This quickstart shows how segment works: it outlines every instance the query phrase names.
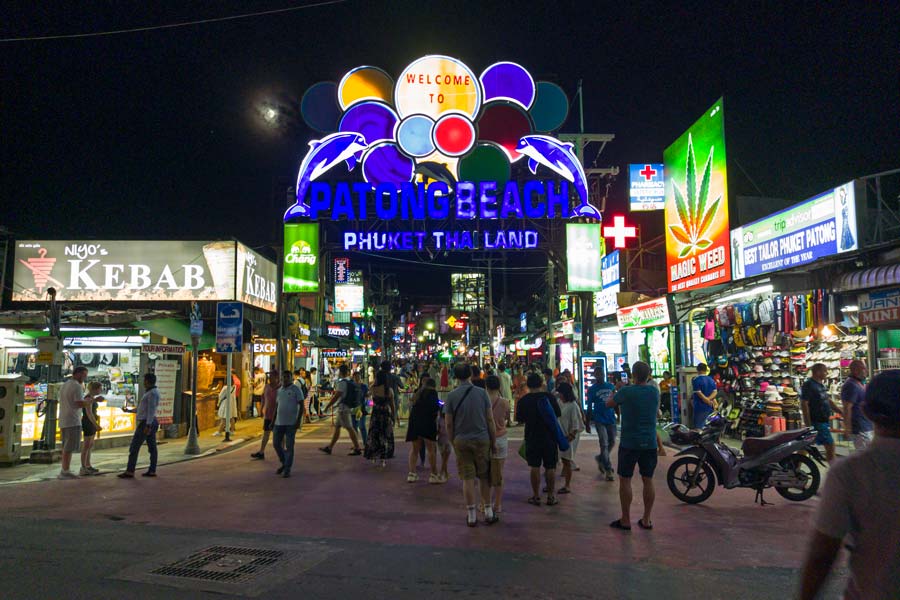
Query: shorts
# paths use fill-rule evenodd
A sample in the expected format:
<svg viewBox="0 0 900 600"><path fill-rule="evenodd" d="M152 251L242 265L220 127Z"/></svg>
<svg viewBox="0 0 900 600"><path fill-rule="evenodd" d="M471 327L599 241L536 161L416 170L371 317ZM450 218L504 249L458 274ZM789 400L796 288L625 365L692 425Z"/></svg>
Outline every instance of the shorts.
<svg viewBox="0 0 900 600"><path fill-rule="evenodd" d="M263 427L263 431L269 432L273 431L274 427L274 419L264 419Z"/></svg>
<svg viewBox="0 0 900 600"><path fill-rule="evenodd" d="M508 456L508 445L509 441L507 435L503 435L495 439L496 453L492 453L491 458L494 459L506 459Z"/></svg>
<svg viewBox="0 0 900 600"><path fill-rule="evenodd" d="M851 438L855 449L860 450L866 449L873 441L873 431L868 431L866 432L861 432L852 434Z"/></svg>
<svg viewBox="0 0 900 600"><path fill-rule="evenodd" d="M828 423L812 423L812 427L816 430L817 434L816 441L815 439L816 444L825 445L834 445L834 440Z"/></svg>
<svg viewBox="0 0 900 600"><path fill-rule="evenodd" d="M93 436L96 434L96 429L92 423L86 419L83 419L81 426L82 433L85 438Z"/></svg>
<svg viewBox="0 0 900 600"><path fill-rule="evenodd" d="M483 481L489 481L490 459L490 440L455 440L453 444L455 451L459 477L463 480L472 480L477 478Z"/></svg>
<svg viewBox="0 0 900 600"><path fill-rule="evenodd" d="M340 404L336 416L336 426L344 428L353 432L354 428L352 422L352 414L355 409Z"/></svg>
<svg viewBox="0 0 900 600"><path fill-rule="evenodd" d="M72 453L78 452L80 446L82 430L81 425L77 426L61 428L61 439L62 451Z"/></svg>
<svg viewBox="0 0 900 600"><path fill-rule="evenodd" d="M649 478L653 476L658 460L657 448L647 449L636 449L624 448L620 446L618 452L618 465L617 472L620 477L627 478L633 477L635 465L638 466L641 477Z"/></svg>
<svg viewBox="0 0 900 600"><path fill-rule="evenodd" d="M542 466L546 469L555 469L559 460L559 456L558 449L555 443L549 441L543 444L537 444L526 441L526 447L525 451L527 465L532 468L539 468Z"/></svg>

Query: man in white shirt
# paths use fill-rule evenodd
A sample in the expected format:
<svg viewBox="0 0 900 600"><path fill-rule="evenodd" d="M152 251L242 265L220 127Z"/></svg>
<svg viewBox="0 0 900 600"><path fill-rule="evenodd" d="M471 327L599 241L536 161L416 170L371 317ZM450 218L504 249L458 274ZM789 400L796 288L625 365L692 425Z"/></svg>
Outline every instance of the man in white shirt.
<svg viewBox="0 0 900 600"><path fill-rule="evenodd" d="M515 414L514 405L514 400L512 392L512 380L507 367L503 362L499 366L499 375L501 396L509 401L510 410L507 416L507 425L510 426L512 424L510 415Z"/></svg>
<svg viewBox="0 0 900 600"><path fill-rule="evenodd" d="M87 367L79 366L74 369L72 376L61 388L59 394L59 404L58 421L61 434L61 470L58 476L59 479L73 479L78 477L70 469L72 454L78 450L81 442L81 433L82 407L90 405L90 401L86 402L83 384L86 379L88 371Z"/></svg>
<svg viewBox="0 0 900 600"><path fill-rule="evenodd" d="M146 442L150 457L150 464L143 476L148 477L156 477L157 458L158 456L156 435L160 425L157 420L157 411L160 398L160 393L156 385L156 375L148 372L144 377L144 387L145 391L135 411L136 426L130 446L126 470L117 476L124 479L133 478L141 446Z"/></svg>

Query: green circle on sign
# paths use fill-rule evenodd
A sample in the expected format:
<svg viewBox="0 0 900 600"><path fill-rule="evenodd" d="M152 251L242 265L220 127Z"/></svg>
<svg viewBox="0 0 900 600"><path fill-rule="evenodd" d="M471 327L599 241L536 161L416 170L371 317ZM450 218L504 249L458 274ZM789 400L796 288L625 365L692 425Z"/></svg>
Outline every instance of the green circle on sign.
<svg viewBox="0 0 900 600"><path fill-rule="evenodd" d="M551 132L561 127L567 119L569 104L566 94L557 84L540 80L537 84L535 101L530 110L536 132Z"/></svg>
<svg viewBox="0 0 900 600"><path fill-rule="evenodd" d="M496 181L499 189L510 179L510 164L504 152L498 147L492 144L479 144L469 155L461 159L458 165L459 180L476 182L489 181Z"/></svg>

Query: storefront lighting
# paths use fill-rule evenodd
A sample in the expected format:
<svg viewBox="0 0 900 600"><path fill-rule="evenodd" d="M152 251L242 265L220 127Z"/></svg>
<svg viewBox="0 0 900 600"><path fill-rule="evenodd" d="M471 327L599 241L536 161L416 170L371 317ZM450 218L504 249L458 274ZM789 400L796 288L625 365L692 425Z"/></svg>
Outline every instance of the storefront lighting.
<svg viewBox="0 0 900 600"><path fill-rule="evenodd" d="M858 312L859 310L859 306L855 305L849 305L841 308L841 312L847 313Z"/></svg>
<svg viewBox="0 0 900 600"><path fill-rule="evenodd" d="M10 347L6 350L12 354L33 354L38 352L37 348L31 347Z"/></svg>
<svg viewBox="0 0 900 600"><path fill-rule="evenodd" d="M774 289L773 284L768 284L760 286L741 292L726 296L717 300L709 306L714 306L725 303L744 298L771 293Z"/></svg>

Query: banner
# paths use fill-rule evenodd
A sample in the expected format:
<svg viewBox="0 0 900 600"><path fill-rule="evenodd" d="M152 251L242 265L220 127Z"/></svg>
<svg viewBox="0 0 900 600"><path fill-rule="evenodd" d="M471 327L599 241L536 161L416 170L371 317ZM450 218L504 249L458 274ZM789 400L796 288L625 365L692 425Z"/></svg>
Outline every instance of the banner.
<svg viewBox="0 0 900 600"><path fill-rule="evenodd" d="M629 176L630 184L629 188L630 206L630 211L646 211L663 210L665 206L665 187L664 164L629 164Z"/></svg>
<svg viewBox="0 0 900 600"><path fill-rule="evenodd" d="M574 292L586 291L591 292L602 290L602 269L601 260L605 253L605 244L601 234L601 224L578 224L566 223L567 280L567 292Z"/></svg>
<svg viewBox="0 0 900 600"><path fill-rule="evenodd" d="M157 419L160 425L167 425L173 423L173 413L176 387L177 367L179 361L171 360L156 360L154 367L154 373L157 379L156 384L160 395L160 399L157 410Z"/></svg>
<svg viewBox="0 0 900 600"><path fill-rule="evenodd" d="M820 258L858 249L858 238L854 187L852 182L823 193L815 197L765 218L732 230L731 235L733 270L733 279L738 279L772 272L805 264Z"/></svg>
<svg viewBox="0 0 900 600"><path fill-rule="evenodd" d="M679 292L726 283L731 277L730 246L723 100L721 97L711 108L664 152L666 197L665 203L666 245L668 286L670 292Z"/></svg>
<svg viewBox="0 0 900 600"><path fill-rule="evenodd" d="M672 320L666 296L623 308L617 310L617 317L619 328L623 330L630 329L640 329L668 325Z"/></svg>
<svg viewBox="0 0 900 600"><path fill-rule="evenodd" d="M601 262L602 270L602 281L603 289L599 292L595 292L594 296L595 312L595 317L600 317L615 314L618 308L617 295L621 290L621 276L619 259L620 257L619 250L615 250L602 258Z"/></svg>
<svg viewBox="0 0 900 600"><path fill-rule="evenodd" d="M318 292L319 288L318 262L319 258L319 225L315 223L303 223L293 224L287 223L284 227L284 266L283 291L287 293L298 292Z"/></svg>

